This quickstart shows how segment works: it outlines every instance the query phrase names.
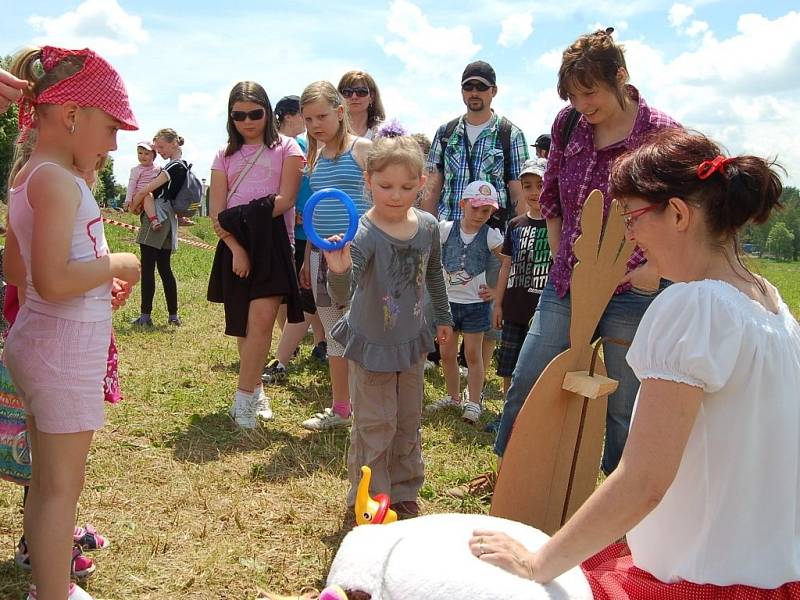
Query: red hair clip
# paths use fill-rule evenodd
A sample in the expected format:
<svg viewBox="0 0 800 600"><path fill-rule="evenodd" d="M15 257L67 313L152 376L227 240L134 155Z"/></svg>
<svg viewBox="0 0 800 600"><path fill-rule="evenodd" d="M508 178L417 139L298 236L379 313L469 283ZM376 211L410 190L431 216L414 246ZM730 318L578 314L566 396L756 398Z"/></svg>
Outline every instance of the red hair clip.
<svg viewBox="0 0 800 600"><path fill-rule="evenodd" d="M704 160L697 168L697 177L702 180L706 180L707 179L716 172L724 174L724 168L736 159L732 158L726 158L720 155L719 155L712 160Z"/></svg>

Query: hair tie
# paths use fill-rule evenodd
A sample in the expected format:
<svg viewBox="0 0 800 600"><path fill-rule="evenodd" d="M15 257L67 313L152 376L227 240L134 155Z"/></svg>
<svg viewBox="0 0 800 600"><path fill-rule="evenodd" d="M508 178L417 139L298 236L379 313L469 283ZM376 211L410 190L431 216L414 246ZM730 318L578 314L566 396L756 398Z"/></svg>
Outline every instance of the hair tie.
<svg viewBox="0 0 800 600"><path fill-rule="evenodd" d="M720 155L711 160L704 160L697 168L697 177L702 180L706 180L716 172L724 175L724 168L735 160L735 157L726 158Z"/></svg>
<svg viewBox="0 0 800 600"><path fill-rule="evenodd" d="M382 126L378 131L376 137L381 138L392 138L396 137L407 136L409 132L395 119L393 119Z"/></svg>

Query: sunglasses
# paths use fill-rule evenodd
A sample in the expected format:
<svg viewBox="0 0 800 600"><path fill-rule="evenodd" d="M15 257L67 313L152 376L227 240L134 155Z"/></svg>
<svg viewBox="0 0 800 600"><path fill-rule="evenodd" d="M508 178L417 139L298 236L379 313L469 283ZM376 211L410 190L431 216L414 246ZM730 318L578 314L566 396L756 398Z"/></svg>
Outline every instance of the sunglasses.
<svg viewBox="0 0 800 600"><path fill-rule="evenodd" d="M344 97L349 98L355 95L361 98L367 97L370 93L369 88L365 87L357 87L355 88L347 87L343 89L342 88L341 93Z"/></svg>
<svg viewBox="0 0 800 600"><path fill-rule="evenodd" d="M259 120L263 118L265 114L265 109L256 109L249 111L232 111L230 115L233 121L240 122L244 121L248 118L253 121Z"/></svg>
<svg viewBox="0 0 800 600"><path fill-rule="evenodd" d="M479 92L485 92L491 88L485 84L481 82L475 82L469 81L462 84L462 90L466 92L471 92L476 90Z"/></svg>
<svg viewBox="0 0 800 600"><path fill-rule="evenodd" d="M632 211L626 212L621 215L623 217L626 228L630 228L634 224L638 218L647 213L662 207L660 204L651 204L651 205L638 209Z"/></svg>

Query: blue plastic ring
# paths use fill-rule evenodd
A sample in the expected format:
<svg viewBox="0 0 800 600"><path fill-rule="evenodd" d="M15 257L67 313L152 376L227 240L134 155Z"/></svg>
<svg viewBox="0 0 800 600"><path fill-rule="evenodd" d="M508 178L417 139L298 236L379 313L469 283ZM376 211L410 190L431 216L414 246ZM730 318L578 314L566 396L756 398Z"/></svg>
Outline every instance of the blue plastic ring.
<svg viewBox="0 0 800 600"><path fill-rule="evenodd" d="M345 244L353 239L358 228L359 216L355 205L351 197L342 190L335 188L326 188L311 194L304 207L302 216L304 230L309 241L316 247L322 250L331 251L343 248ZM313 226L313 213L320 201L329 198L340 200L347 210L349 221L348 229L341 240L334 243L320 237Z"/></svg>

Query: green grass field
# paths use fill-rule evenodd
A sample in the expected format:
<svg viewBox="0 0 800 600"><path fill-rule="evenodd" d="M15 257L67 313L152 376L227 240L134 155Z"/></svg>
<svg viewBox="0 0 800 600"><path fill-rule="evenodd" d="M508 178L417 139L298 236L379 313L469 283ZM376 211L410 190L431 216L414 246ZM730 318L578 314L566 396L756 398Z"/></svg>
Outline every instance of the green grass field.
<svg viewBox="0 0 800 600"><path fill-rule="evenodd" d="M107 410L107 426L95 436L79 511L79 522L91 522L112 539L112 549L94 555L99 569L86 585L96 599L255 598L262 589L295 593L305 586L320 586L350 517L345 512L347 432L315 434L303 430L298 423L330 403L326 371L310 358L307 344L291 367L287 385L269 388L276 419L255 432L238 431L226 413L236 386L237 358L235 340L223 336L223 308L205 301L205 290L213 252L184 245L174 258L184 327L169 329L159 282L154 312L155 332L136 331L128 323L138 315L138 294L115 317L125 401ZM421 502L424 512L459 511L484 512L489 507L474 500L455 501L442 492L492 466L491 435L462 423L455 412L424 419L423 436L427 474ZM23 598L29 576L15 566L12 556L21 531L21 488L0 482L0 599ZM796 315L800 313L800 265L756 260L757 268L779 287ZM135 251L134 232L109 225L106 229L112 249ZM196 227L181 230L182 234L214 244L214 234L205 218ZM437 373L427 375L426 400L436 400L443 392L443 381ZM502 405L498 379L492 378L488 403L489 413L497 413ZM130 216L111 215L132 223Z"/></svg>

